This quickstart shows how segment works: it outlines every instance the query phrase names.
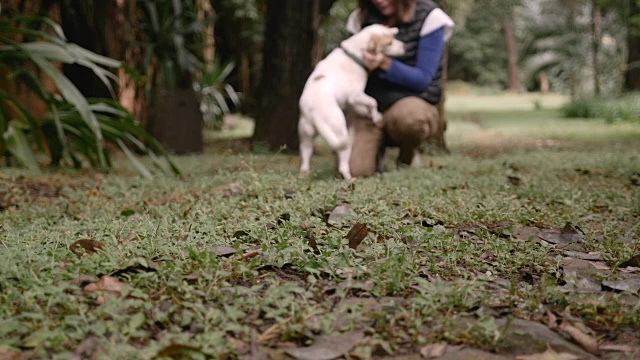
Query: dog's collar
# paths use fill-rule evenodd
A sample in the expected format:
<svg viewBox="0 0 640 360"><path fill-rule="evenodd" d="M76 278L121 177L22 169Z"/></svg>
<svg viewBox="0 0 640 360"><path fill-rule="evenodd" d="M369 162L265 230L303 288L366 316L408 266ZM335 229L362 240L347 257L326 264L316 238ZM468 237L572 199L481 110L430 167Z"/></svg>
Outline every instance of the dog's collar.
<svg viewBox="0 0 640 360"><path fill-rule="evenodd" d="M366 70L368 70L367 68L361 59L361 58L358 57L341 45L340 44L340 49L350 58L357 64L362 67Z"/></svg>

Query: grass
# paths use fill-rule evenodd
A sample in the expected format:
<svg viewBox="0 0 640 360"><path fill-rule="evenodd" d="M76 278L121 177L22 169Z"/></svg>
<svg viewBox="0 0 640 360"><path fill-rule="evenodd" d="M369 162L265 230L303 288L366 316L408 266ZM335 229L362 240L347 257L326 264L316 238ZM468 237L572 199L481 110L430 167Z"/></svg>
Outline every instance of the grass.
<svg viewBox="0 0 640 360"><path fill-rule="evenodd" d="M425 157L425 168L390 170L384 174L350 183L335 179L332 156L324 149L313 161L311 178L297 178L298 158L287 154L261 155L239 152L209 153L175 159L185 174L184 179L163 177L147 180L135 176L124 158L113 175L66 173L47 174L3 168L0 181L0 347L36 358L69 358L82 351L112 359L145 358L230 358L264 351L273 356L293 347L306 345L316 336L362 331L366 335L350 348L352 357L367 358L393 354L417 354L422 345L442 341L499 352L508 330L496 324L499 319L519 318L545 322L549 312L591 329L609 343L640 331L640 306L636 295L625 292L601 291L586 293L567 291L569 259L557 245L519 234L528 229L544 234L558 234L568 221L585 234L577 252L600 252L603 262L590 281L624 280L637 275L616 268L640 251L639 124L609 124L602 120L566 120L554 108L561 100L542 100L542 110L532 110L530 97L473 95L474 99L450 97L448 136L452 155ZM355 250L344 237L356 223L365 224L369 233ZM100 249L85 255L71 244L82 239L98 241ZM106 284L91 285L107 274L128 285L123 289ZM349 215L326 221L333 208L347 204ZM624 341L637 345L637 334Z"/></svg>
<svg viewBox="0 0 640 360"><path fill-rule="evenodd" d="M611 122L616 121L629 121L640 122L640 93L632 93L616 98L581 98L570 102L563 107L564 116L576 118L604 118Z"/></svg>

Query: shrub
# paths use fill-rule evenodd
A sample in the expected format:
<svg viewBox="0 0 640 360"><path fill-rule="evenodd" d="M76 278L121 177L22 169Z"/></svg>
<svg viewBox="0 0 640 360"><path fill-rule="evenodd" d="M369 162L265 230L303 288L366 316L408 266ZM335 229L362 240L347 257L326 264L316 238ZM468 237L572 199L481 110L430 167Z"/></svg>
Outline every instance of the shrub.
<svg viewBox="0 0 640 360"><path fill-rule="evenodd" d="M580 98L572 101L563 107L564 116L570 118L602 118L608 121L618 120L640 122L640 93L632 93L616 98Z"/></svg>

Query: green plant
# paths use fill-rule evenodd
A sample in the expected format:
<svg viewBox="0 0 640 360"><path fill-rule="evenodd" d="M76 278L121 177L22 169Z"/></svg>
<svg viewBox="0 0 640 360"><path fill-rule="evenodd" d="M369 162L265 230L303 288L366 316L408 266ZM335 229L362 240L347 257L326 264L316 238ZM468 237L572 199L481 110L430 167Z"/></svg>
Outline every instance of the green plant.
<svg viewBox="0 0 640 360"><path fill-rule="evenodd" d="M193 1L167 0L145 0L139 3L143 16L140 22L141 29L144 33L145 40L142 46L144 57L144 61L140 70L144 74L155 74L151 83L151 87L159 86L164 89L174 88L178 86L184 86L185 81L190 83L194 77L202 68L202 62L196 52L201 42L197 41L199 32L203 30L209 20L205 21L198 21L195 13Z"/></svg>
<svg viewBox="0 0 640 360"><path fill-rule="evenodd" d="M235 67L234 62L230 61L221 65L217 58L211 70L204 73L200 80L196 85L196 90L199 91L201 98L201 109L203 113L205 124L215 129L220 129L223 124L223 120L224 116L230 114L232 110L229 106L229 101L235 106L240 105L240 95L226 80Z"/></svg>
<svg viewBox="0 0 640 360"><path fill-rule="evenodd" d="M640 93L633 93L614 98L606 98L602 97L594 98L579 98L572 101L563 107L563 114L569 118L603 118L609 121L619 120L640 122Z"/></svg>
<svg viewBox="0 0 640 360"><path fill-rule="evenodd" d="M45 104L49 113L41 120L13 94L5 90L0 90L0 156L16 160L20 165L34 169L40 167L34 147L47 154L52 165L80 168L86 163L102 171L109 171L112 164L104 143L117 144L130 159L140 174L149 177L151 173L133 154L129 147L133 144L139 150L153 158L156 165L161 169L178 173L178 169L166 156L161 148L131 117L118 103L108 100L88 100L52 62L57 62L81 65L91 69L113 93L110 81L116 77L107 69L121 66L120 62L91 52L77 45L68 42L60 26L49 19L19 16L12 19L0 19L0 68L8 74L7 80L22 84ZM53 81L60 94L55 94L46 89L34 68L45 74ZM164 155L167 167L163 167L156 154ZM39 23L45 25L45 30L34 30ZM18 42L12 38L23 38L28 41Z"/></svg>

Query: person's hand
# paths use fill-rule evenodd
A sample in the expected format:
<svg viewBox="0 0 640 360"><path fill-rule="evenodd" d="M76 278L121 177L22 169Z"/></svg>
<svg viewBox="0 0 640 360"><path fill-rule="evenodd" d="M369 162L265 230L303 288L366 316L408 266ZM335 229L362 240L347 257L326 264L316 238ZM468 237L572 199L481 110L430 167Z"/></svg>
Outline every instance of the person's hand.
<svg viewBox="0 0 640 360"><path fill-rule="evenodd" d="M386 71L389 70L391 63L391 59L382 52L374 52L366 50L363 51L362 60L366 68L370 71L374 71L379 68Z"/></svg>

